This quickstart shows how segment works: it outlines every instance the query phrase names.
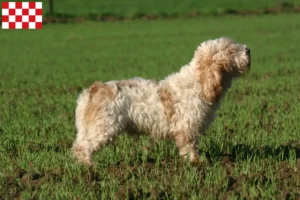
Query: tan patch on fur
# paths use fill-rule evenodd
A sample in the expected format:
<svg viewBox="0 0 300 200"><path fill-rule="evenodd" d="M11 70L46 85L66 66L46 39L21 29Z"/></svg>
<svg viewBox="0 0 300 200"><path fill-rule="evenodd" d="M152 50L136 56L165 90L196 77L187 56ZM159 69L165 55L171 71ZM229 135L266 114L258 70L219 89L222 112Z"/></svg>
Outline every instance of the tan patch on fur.
<svg viewBox="0 0 300 200"><path fill-rule="evenodd" d="M216 49L211 48L203 49L200 51L196 51L194 57L196 58L197 72L202 89L202 94L206 101L210 103L217 103L220 99L223 93L225 88L227 88L228 84L232 78L237 75L237 67L233 65L233 60L234 56L233 53L237 52L237 45L233 43L232 39L224 39L223 37L222 43L223 41L223 46Z"/></svg>
<svg viewBox="0 0 300 200"><path fill-rule="evenodd" d="M208 55L205 57L203 57L198 60L197 65L198 66L197 71L199 78L200 83L202 87L202 94L206 101L210 103L217 103L221 97L224 90L224 81L226 77L224 77L226 74L228 62L226 59L219 59L213 60L213 55Z"/></svg>
<svg viewBox="0 0 300 200"><path fill-rule="evenodd" d="M199 69L199 79L200 83L202 86L202 94L206 100L210 103L217 103L219 100L222 94L223 90L222 81L222 77L220 73L220 72L215 71L208 69Z"/></svg>
<svg viewBox="0 0 300 200"><path fill-rule="evenodd" d="M103 99L108 98L112 100L113 100L115 96L115 92L113 91L112 87L106 84L100 82L96 82L90 87L89 91L90 99L92 99L96 96L98 97L102 97Z"/></svg>
<svg viewBox="0 0 300 200"><path fill-rule="evenodd" d="M160 98L161 101L164 107L164 112L168 119L169 120L171 120L172 116L175 114L174 101L172 96L170 92L167 88L160 88L158 92L159 92Z"/></svg>
<svg viewBox="0 0 300 200"><path fill-rule="evenodd" d="M88 105L87 106L85 113L85 122L88 124L92 123L96 118L98 116L99 116L105 107L105 103L108 101L112 101L115 97L116 96L116 92L114 92L112 87L106 84L100 83L101 82L96 82L90 87L89 91L89 95L90 101Z"/></svg>

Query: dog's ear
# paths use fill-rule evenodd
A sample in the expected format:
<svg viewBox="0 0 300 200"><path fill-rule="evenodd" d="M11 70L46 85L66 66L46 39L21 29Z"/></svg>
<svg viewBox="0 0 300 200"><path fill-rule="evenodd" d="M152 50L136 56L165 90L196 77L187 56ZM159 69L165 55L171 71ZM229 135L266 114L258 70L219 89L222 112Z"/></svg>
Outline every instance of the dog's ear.
<svg viewBox="0 0 300 200"><path fill-rule="evenodd" d="M213 67L211 65L211 68L205 68L200 71L199 78L201 86L201 92L203 96L209 104L217 103L221 97L221 96L223 92L222 79L221 72L217 70Z"/></svg>
<svg viewBox="0 0 300 200"><path fill-rule="evenodd" d="M212 50L212 48L201 47L196 50L194 57L196 63L199 80L201 87L201 91L202 95L208 103L212 104L218 102L223 92L222 79L222 65L223 65L222 61L224 60L224 56L221 54L216 55L216 52Z"/></svg>

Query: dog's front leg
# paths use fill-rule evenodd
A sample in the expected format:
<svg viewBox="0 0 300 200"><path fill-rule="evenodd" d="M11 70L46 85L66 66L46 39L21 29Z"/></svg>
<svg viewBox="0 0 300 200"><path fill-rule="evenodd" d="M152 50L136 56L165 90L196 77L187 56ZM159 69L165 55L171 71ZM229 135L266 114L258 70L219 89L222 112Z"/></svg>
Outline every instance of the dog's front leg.
<svg viewBox="0 0 300 200"><path fill-rule="evenodd" d="M197 146L197 139L193 138L193 139L188 137L188 136L185 132L181 131L179 131L174 134L176 144L179 149L179 155L185 159L190 161L191 162L196 162L198 159L199 158L196 146Z"/></svg>

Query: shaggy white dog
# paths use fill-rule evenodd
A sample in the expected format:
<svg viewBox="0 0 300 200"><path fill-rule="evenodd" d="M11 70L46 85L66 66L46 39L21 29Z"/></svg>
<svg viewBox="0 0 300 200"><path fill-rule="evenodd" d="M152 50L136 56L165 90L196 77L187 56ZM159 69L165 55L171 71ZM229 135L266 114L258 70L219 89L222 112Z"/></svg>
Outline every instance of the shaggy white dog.
<svg viewBox="0 0 300 200"><path fill-rule="evenodd" d="M214 119L216 110L220 105L220 101L229 87L231 86L232 80L248 71L250 67L250 49L244 45L236 43L231 39L222 37L214 40L209 40L202 43L198 46L190 63L182 67L179 72L169 75L163 80L159 81L147 80L140 78L136 78L128 80L112 81L104 83L98 82L94 83L89 89L85 89L80 95L77 101L76 116L76 125L78 133L72 148L73 155L80 161L88 165L93 165L91 157L92 153L102 145L110 141L117 135L126 130L130 133L145 133L151 135L152 138L169 138L174 139L179 149L179 155L188 158L192 161L197 160L198 156L196 146L199 134L203 133Z"/></svg>

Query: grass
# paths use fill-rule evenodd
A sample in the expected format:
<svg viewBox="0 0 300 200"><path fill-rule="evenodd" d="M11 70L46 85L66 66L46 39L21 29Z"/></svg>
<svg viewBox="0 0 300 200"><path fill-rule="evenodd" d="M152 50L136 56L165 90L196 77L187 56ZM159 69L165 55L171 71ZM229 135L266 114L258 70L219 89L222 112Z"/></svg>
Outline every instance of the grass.
<svg viewBox="0 0 300 200"><path fill-rule="evenodd" d="M232 16L169 20L117 22L45 25L41 31L0 31L0 40L2 51L0 63L0 169L0 199L11 199L15 198L28 199L125 199L152 199L217 199L221 198L240 199L266 199L299 198L300 178L300 130L299 79L300 71L299 44L300 16L295 14L272 16L254 16L242 17ZM245 78L236 80L226 97L215 121L205 135L200 138L199 151L210 160L208 164L191 165L182 161L173 142L161 140L155 142L144 136L139 140L122 135L115 143L107 146L95 154L94 159L97 165L93 170L77 164L71 157L70 148L75 137L74 117L75 101L79 92L96 80L124 79L139 75L148 78L162 78L189 61L196 47L201 41L223 35L229 36L252 47L252 70Z"/></svg>
<svg viewBox="0 0 300 200"><path fill-rule="evenodd" d="M220 1L216 0L210 1L186 0L185 1L177 0L152 0L148 1L130 0L115 1L103 0L90 0L89 3L84 3L79 0L65 0L63 1L54 1L54 8L55 16L60 17L79 17L77 16L85 17L96 20L100 18L109 19L132 19L145 17L150 19L160 17L197 16L200 14L207 14L211 15L226 14L226 13L233 14L241 12L241 14L247 14L252 13L256 14L261 13L275 13L284 11L286 12L290 11L299 12L299 7L300 5L298 0L251 0L253 1L245 0L224 0ZM43 2L44 13L48 13L49 9L49 0ZM6 1L8 0L0 0L0 3Z"/></svg>
<svg viewBox="0 0 300 200"><path fill-rule="evenodd" d="M137 15L149 14L168 15L186 14L194 12L209 13L214 13L223 12L227 10L252 10L263 9L267 7L275 6L283 3L292 5L297 4L299 5L299 2L295 0L266 0L262 1L258 0L250 1L229 0L221 1L206 1L188 0L184 1L178 0L166 0L162 1L160 0L142 1L136 0L114 1L103 0L101 1L91 1L90 0L88 4L84 4L79 1L69 0L65 0L60 2L54 2L56 12L74 15L85 15L89 14L102 15L109 15L116 16L133 17Z"/></svg>

